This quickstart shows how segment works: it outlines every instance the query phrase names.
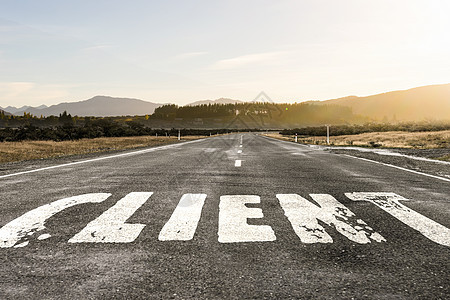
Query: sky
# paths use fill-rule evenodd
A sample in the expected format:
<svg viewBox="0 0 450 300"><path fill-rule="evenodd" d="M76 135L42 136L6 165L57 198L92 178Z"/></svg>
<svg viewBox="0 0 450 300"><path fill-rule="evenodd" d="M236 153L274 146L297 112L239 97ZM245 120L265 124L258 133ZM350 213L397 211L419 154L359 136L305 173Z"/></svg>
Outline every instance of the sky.
<svg viewBox="0 0 450 300"><path fill-rule="evenodd" d="M160 103L175 103L180 105L199 100L225 98L252 100L263 90L274 102L299 102L309 100L323 100L352 95L362 96L432 84L450 83L450 1L418 0L294 0L161 1L71 0L64 1L0 0L0 107L29 105L33 106L85 100L97 95L134 98Z"/></svg>

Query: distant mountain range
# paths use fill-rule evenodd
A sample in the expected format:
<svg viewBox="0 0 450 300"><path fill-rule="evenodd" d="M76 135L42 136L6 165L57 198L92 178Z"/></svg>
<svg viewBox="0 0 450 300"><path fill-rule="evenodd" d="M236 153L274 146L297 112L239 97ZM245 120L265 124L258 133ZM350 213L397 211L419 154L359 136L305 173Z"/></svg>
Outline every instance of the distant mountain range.
<svg viewBox="0 0 450 300"><path fill-rule="evenodd" d="M9 113L19 115L17 114L22 114L28 109L43 109L48 107L45 105L41 105L37 107L27 106L23 106L19 108L14 107L12 106L8 106L5 108L3 108L3 110L9 112Z"/></svg>
<svg viewBox="0 0 450 300"><path fill-rule="evenodd" d="M12 115L12 114L0 108L0 114L3 113L5 115Z"/></svg>
<svg viewBox="0 0 450 300"><path fill-rule="evenodd" d="M137 99L125 98L117 98L105 96L96 96L90 99L78 102L62 103L48 107L44 105L37 107L27 107L27 106L20 108L8 107L3 109L17 115L23 115L24 112L37 116L48 116L53 115L57 116L65 111L73 116L91 116L98 117L136 115L152 114L156 108L164 104L154 103Z"/></svg>
<svg viewBox="0 0 450 300"><path fill-rule="evenodd" d="M395 91L364 97L351 96L323 101L307 101L306 103L321 105L332 104L350 107L354 113L371 118L378 121L411 121L434 120L450 120L450 83L441 85L433 85L414 88L406 90ZM62 103L48 107L44 105L37 107L26 106L18 108L8 106L0 109L15 115L21 115L25 112L38 116L48 116L53 115L57 116L65 110L72 115L101 117L106 116L141 115L152 114L157 107L165 105L161 103L154 103L137 99L107 97L109 96L96 96L90 99L78 102ZM193 102L185 106L192 106L206 104L218 104L243 103L243 101L224 98L214 100L205 100Z"/></svg>
<svg viewBox="0 0 450 300"><path fill-rule="evenodd" d="M36 116L42 116L46 117L52 115L57 116L65 111L69 113L73 116L84 116L107 117L107 116L138 115L152 114L156 108L165 104L149 102L137 99L125 98L118 98L106 96L96 96L87 100L76 102L62 103L50 106L42 105L37 107L25 106L18 108L10 106L0 109L8 113L15 115L22 115L26 112ZM204 104L218 104L241 103L243 101L224 98L221 98L216 100L209 100L197 101L186 105L188 106L192 106Z"/></svg>
<svg viewBox="0 0 450 300"><path fill-rule="evenodd" d="M376 120L397 121L411 121L434 120L450 120L450 84L445 84L441 85L433 85L420 87L404 90L395 91L379 94L363 97L352 96L322 101L310 101L306 102L322 105L327 104L333 104L350 107L354 114L364 115Z"/></svg>

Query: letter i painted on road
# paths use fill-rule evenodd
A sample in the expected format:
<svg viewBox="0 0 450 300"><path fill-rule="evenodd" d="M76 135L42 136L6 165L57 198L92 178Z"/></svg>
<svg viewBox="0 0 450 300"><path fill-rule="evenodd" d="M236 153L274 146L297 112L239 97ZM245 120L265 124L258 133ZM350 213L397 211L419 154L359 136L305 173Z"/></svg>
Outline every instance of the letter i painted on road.
<svg viewBox="0 0 450 300"><path fill-rule="evenodd" d="M373 240L379 242L386 241L379 233L375 232L361 219L356 219L355 214L346 207L337 201L333 196L326 194L310 194L311 198L321 206L318 206L296 194L277 194L278 199L295 232L302 242L307 243L333 243L332 238L318 222L319 220L330 226L334 226L337 231L352 241L362 244L370 243Z"/></svg>
<svg viewBox="0 0 450 300"><path fill-rule="evenodd" d="M195 233L198 223L200 219L203 206L207 195L205 194L184 194L181 199L168 222L164 226L161 231L158 238L160 241L177 240L191 240Z"/></svg>
<svg viewBox="0 0 450 300"><path fill-rule="evenodd" d="M263 218L263 214L261 208L249 208L244 205L247 203L260 203L260 197L253 195L228 195L220 197L219 214L219 223L218 238L219 242L224 243L249 242L276 241L276 237L274 232L270 226L266 225L247 225L247 218Z"/></svg>
<svg viewBox="0 0 450 300"><path fill-rule="evenodd" d="M386 193L382 192L378 193L374 192L356 192L354 193L344 193L348 198L354 201L367 201L372 203L410 227L418 231L429 239L439 244L446 246L450 246L450 229L420 214L400 203L399 200L408 201L408 199L394 193Z"/></svg>
<svg viewBox="0 0 450 300"><path fill-rule="evenodd" d="M68 241L70 243L82 243L86 242L99 243L129 243L134 241L138 237L145 225L143 224L125 224L126 220L130 218L134 214L136 210L142 206L153 193L151 192L134 192L127 195L106 211L96 219L91 222L81 231Z"/></svg>

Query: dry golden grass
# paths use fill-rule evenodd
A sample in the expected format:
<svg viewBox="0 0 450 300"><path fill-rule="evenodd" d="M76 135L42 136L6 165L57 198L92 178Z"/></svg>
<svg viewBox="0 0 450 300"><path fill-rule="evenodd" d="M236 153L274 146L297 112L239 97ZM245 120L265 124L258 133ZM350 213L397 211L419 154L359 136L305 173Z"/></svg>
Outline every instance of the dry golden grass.
<svg viewBox="0 0 450 300"><path fill-rule="evenodd" d="M11 142L4 142L0 143L0 163L37 159L57 157L98 152L104 152L137 148L164 145L178 142L176 137L138 136L140 137L116 137L106 138L84 139L73 141L64 141L60 142L50 141L33 141ZM192 140L202 138L205 136L184 136L181 140Z"/></svg>
<svg viewBox="0 0 450 300"><path fill-rule="evenodd" d="M416 148L420 149L443 148L450 148L450 130L446 130L444 131L422 132L405 132L399 131L366 133L354 135L330 136L330 142L332 145L347 146L351 145L358 146L370 146L374 144L380 147L395 148ZM326 145L326 136L304 137L298 137L298 142L308 144ZM265 135L284 140L294 141L295 136L283 136L277 133L269 133Z"/></svg>

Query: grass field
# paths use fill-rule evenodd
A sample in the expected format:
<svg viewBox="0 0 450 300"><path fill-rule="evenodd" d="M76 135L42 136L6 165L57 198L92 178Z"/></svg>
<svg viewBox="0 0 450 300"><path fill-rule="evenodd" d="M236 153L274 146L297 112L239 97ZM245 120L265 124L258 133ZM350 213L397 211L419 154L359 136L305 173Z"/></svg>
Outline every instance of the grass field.
<svg viewBox="0 0 450 300"><path fill-rule="evenodd" d="M421 149L444 148L450 148L450 130L444 130L446 131L423 132L405 132L401 131L381 132L375 132L352 135L330 136L330 144L337 146L356 146L373 147L396 148L412 148ZM308 144L326 145L326 136L316 136L312 137L304 136L298 136L298 142ZM294 135L284 136L277 133L269 133L266 135L285 140L294 141L295 137Z"/></svg>
<svg viewBox="0 0 450 300"><path fill-rule="evenodd" d="M73 141L63 141L59 142L51 141L33 141L11 142L0 142L0 163L28 160L50 158L73 155L120 150L157 146L170 144L179 142L176 137L137 136L139 137L114 137L106 138L84 139ZM202 138L205 136L185 136L181 140L192 140Z"/></svg>

